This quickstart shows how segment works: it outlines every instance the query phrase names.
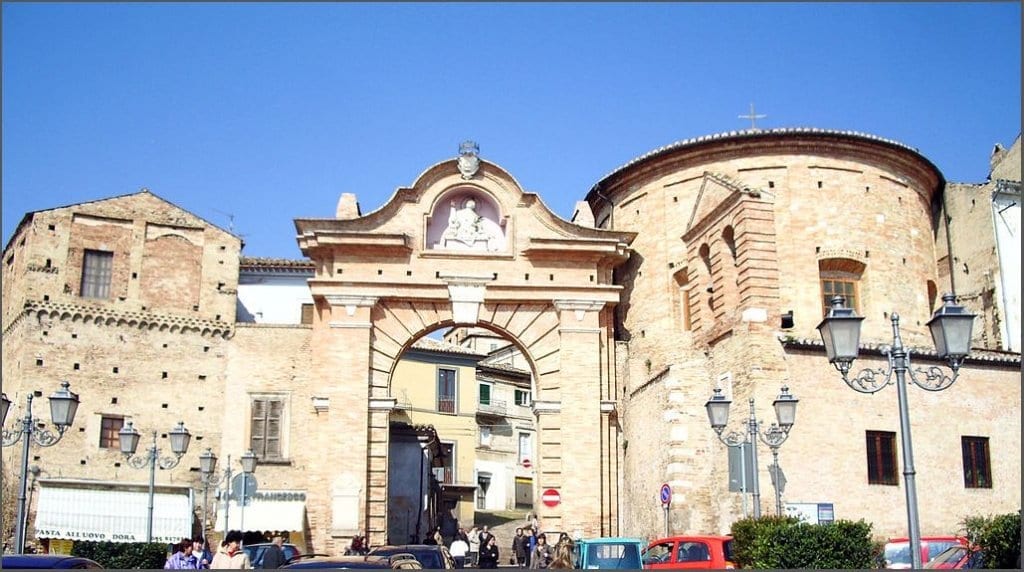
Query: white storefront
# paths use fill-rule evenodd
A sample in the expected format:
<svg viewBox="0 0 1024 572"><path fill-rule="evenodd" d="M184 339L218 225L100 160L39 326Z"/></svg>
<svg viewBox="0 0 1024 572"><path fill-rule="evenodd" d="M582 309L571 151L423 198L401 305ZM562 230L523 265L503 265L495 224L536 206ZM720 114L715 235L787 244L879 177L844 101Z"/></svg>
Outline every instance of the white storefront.
<svg viewBox="0 0 1024 572"><path fill-rule="evenodd" d="M129 484L101 481L61 479L39 479L40 488L35 523L35 536L42 539L129 543L146 541L149 493L147 485ZM189 486L159 485L154 488L152 542L174 543L193 536L193 492Z"/></svg>

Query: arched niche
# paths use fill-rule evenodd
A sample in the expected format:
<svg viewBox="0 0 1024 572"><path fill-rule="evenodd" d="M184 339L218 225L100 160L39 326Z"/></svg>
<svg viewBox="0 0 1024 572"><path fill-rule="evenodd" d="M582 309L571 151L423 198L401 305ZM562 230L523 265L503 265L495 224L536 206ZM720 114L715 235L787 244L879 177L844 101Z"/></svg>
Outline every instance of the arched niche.
<svg viewBox="0 0 1024 572"><path fill-rule="evenodd" d="M435 204L427 222L425 249L456 251L501 252L507 251L507 231L505 218L501 214L500 205L488 194L472 187L459 187L443 194Z"/></svg>

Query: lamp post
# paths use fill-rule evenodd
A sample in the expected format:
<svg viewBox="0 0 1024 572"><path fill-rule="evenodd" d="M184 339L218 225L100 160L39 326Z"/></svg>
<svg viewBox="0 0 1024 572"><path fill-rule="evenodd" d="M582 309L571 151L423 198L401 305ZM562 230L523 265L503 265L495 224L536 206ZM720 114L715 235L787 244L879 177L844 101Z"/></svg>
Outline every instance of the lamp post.
<svg viewBox="0 0 1024 572"><path fill-rule="evenodd" d="M853 309L846 308L844 297L835 297L826 316L817 328L821 335L829 361L840 372L845 383L858 392L871 394L879 391L891 383L895 372L900 423L906 499L912 568L922 569L918 513L910 421L907 402L906 385L908 374L910 382L927 391L941 391L951 386L957 379L959 369L969 352L974 316L955 303L955 296L947 293L943 298L943 304L928 323L939 359L946 360L952 371L952 376L947 376L938 365L915 371L911 369L910 351L903 346L899 326L899 315L894 312L891 316L893 339L892 346L884 350L888 358L888 368L865 369L852 379L848 376L853 362L858 357L862 317L856 315Z"/></svg>
<svg viewBox="0 0 1024 572"><path fill-rule="evenodd" d="M255 472L257 462L257 458L251 449L241 456L240 462L242 466L242 488L240 502L240 524L239 528L243 535L243 545L244 543L244 522L245 508L247 500L248 477Z"/></svg>
<svg viewBox="0 0 1024 572"><path fill-rule="evenodd" d="M755 402L753 398L749 398L749 415L746 432L733 431L723 435L728 421L730 402L721 392L721 388L715 388L713 395L705 405L710 424L721 442L731 447L749 443L752 447L753 501L753 518L760 518L760 495L757 453L757 441L760 440L772 449L776 470L778 466L778 449L786 440L795 421L796 406L799 400L789 394L788 387L783 386L779 395L773 403L777 421L762 433L759 429L760 423L755 416ZM779 479L775 478L776 511L780 516L782 512Z"/></svg>
<svg viewBox="0 0 1024 572"><path fill-rule="evenodd" d="M174 457L160 457L160 450L157 446L157 430L152 431L152 445L148 448L145 456L135 456L141 436L130 420L119 432L119 443L121 452L125 455L128 465L136 469L149 468L148 513L147 523L146 542L152 542L155 482L155 475L156 469L169 470L177 466L181 458L187 451L191 435L182 422L169 432L169 440Z"/></svg>
<svg viewBox="0 0 1024 572"><path fill-rule="evenodd" d="M222 474L214 476L218 459L211 449L207 448L205 452L200 455L200 468L202 475L202 481L204 485L203 534L204 542L206 538L206 531L208 496L208 488L212 485L216 486L225 481L228 487L228 493L225 497L225 534L229 529L229 503L231 495L231 488L232 471L230 454L228 458L228 462ZM249 449L240 459L243 477L241 500L240 528L244 527L244 507L246 500L248 476L255 472L258 457Z"/></svg>
<svg viewBox="0 0 1024 572"><path fill-rule="evenodd" d="M14 446L19 441L23 442L15 540L15 553L24 553L26 530L26 498L29 452L31 441L42 447L52 446L61 440L66 431L73 423L79 402L79 396L69 391L69 382L63 381L59 390L49 397L52 424L57 428L57 435L37 424L37 419L33 417L32 410L33 392L28 392L26 408L24 417L18 420L22 428L8 431L5 427L2 431L2 447ZM2 406L0 424L5 424L6 418L12 404L5 394L0 394Z"/></svg>

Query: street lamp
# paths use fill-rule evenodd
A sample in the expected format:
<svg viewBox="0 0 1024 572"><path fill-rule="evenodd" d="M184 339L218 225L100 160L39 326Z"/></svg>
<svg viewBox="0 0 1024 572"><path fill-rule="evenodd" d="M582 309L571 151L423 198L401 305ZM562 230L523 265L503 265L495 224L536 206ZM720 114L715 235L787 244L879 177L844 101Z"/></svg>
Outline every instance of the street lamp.
<svg viewBox="0 0 1024 572"><path fill-rule="evenodd" d="M125 455L128 465L136 469L149 468L148 512L146 542L152 542L155 478L156 469L169 470L177 466L182 456L187 452L191 435L182 422L169 432L169 440L174 457L160 457L160 450L157 446L157 430L152 431L152 443L144 457L135 455L141 436L130 420L119 432L119 443L121 452Z"/></svg>
<svg viewBox="0 0 1024 572"><path fill-rule="evenodd" d="M731 402L721 392L721 388L715 388L713 395L705 405L710 424L721 442L731 447L750 444L752 448L753 502L753 518L760 518L760 495L757 453L757 443L759 439L772 450L776 475L775 486L776 511L780 516L782 512L780 484L778 476L778 449L786 440L795 421L796 406L799 400L789 394L788 387L783 386L779 395L773 403L777 421L762 433L759 429L760 423L755 416L755 402L753 398L749 398L749 415L746 432L733 431L723 435L728 419Z"/></svg>
<svg viewBox="0 0 1024 572"><path fill-rule="evenodd" d="M200 467L204 489L203 524L203 538L206 539L206 532L208 497L208 490L211 485L216 486L225 481L228 487L228 493L225 497L225 534L229 529L229 502L231 494L230 490L232 474L230 454L228 458L228 462L222 474L214 476L218 458L209 448L200 456ZM243 477L241 504L241 519L240 528L244 527L244 507L246 500L248 476L255 472L258 457L249 449L240 459Z"/></svg>
<svg viewBox="0 0 1024 572"><path fill-rule="evenodd" d="M73 423L79 403L78 395L69 391L69 382L63 381L59 390L49 397L52 423L57 427L57 435L38 424L32 413L32 404L34 392L28 392L25 416L19 420L21 424L20 430L2 430L2 447L14 446L20 439L23 443L15 539L15 553L24 553L26 526L26 496L30 442L35 442L38 446L47 447L54 445L61 440L66 431ZM4 424L12 403L3 392L0 396L2 407L0 424Z"/></svg>
<svg viewBox="0 0 1024 572"><path fill-rule="evenodd" d="M856 315L852 309L845 307L845 300L842 296L833 297L827 315L818 326L829 361L840 372L845 383L858 392L871 394L879 391L891 383L892 374L895 372L900 422L908 523L912 563L912 568L922 568L913 453L906 390L906 376L917 386L928 391L941 391L951 386L957 379L959 369L969 352L974 316L955 303L955 296L947 293L943 298L943 304L928 323L939 359L946 360L952 371L952 376L947 376L938 365L916 370L919 378L911 368L910 351L904 347L900 334L898 313L891 314L893 345L883 351L888 356L888 369L864 369L855 378L848 377L853 361L858 357L861 323L864 318Z"/></svg>

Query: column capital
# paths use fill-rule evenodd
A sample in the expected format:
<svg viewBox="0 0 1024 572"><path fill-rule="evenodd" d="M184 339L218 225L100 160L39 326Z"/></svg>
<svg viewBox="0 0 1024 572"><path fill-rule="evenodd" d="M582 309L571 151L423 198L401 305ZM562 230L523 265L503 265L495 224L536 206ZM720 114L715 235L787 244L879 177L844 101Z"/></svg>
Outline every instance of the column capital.
<svg viewBox="0 0 1024 572"><path fill-rule="evenodd" d="M373 307L379 299L379 297L371 296L347 295L325 295L324 297L327 302L333 306L340 306L344 307L348 316L354 316L357 307Z"/></svg>
<svg viewBox="0 0 1024 572"><path fill-rule="evenodd" d="M587 312L598 312L604 308L606 302L599 300L564 299L552 301L557 311L573 311L577 321L583 321L584 317Z"/></svg>

